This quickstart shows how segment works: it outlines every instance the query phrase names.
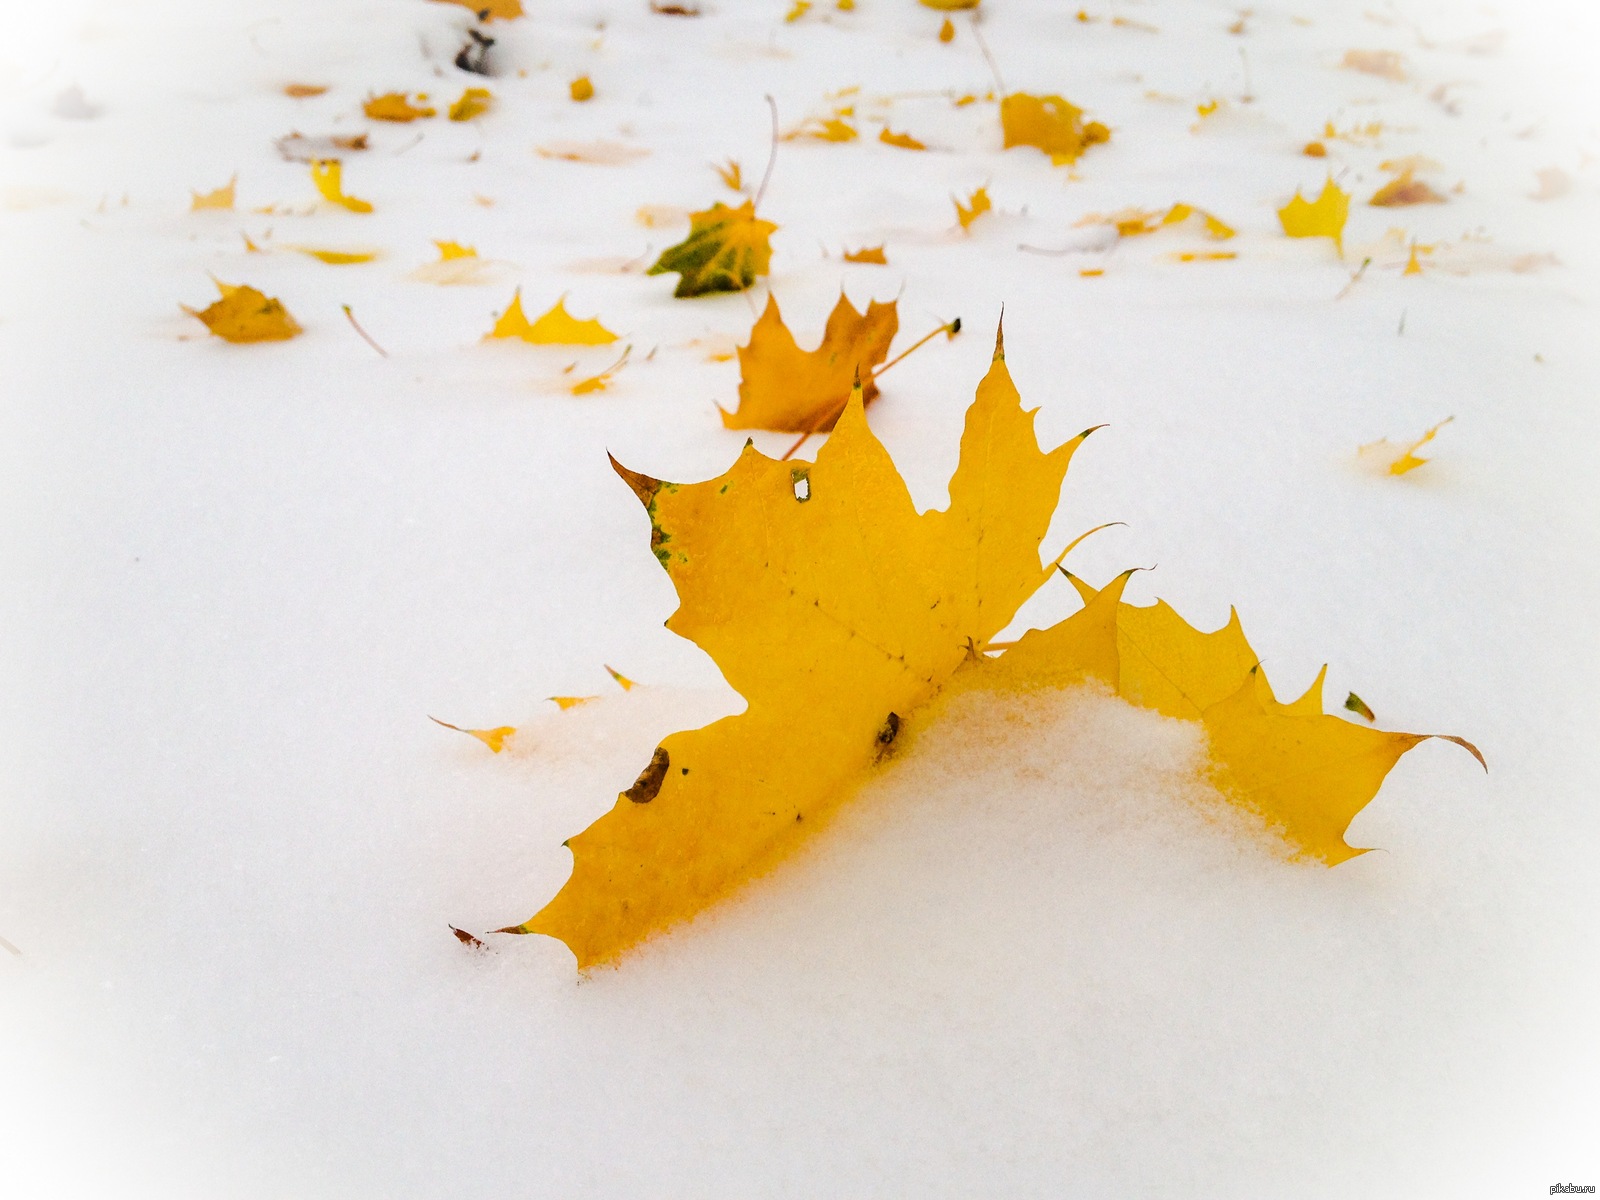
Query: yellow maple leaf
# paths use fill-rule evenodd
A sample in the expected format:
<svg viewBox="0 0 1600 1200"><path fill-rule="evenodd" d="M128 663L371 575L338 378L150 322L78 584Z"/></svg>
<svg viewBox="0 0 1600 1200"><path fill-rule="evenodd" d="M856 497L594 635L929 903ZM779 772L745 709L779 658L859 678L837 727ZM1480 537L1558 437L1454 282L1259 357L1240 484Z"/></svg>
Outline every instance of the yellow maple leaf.
<svg viewBox="0 0 1600 1200"><path fill-rule="evenodd" d="M775 297L769 295L766 309L752 327L749 344L738 348L741 376L738 407L732 412L721 410L723 425L730 429L762 429L802 433L831 429L858 380L866 403L878 394L873 372L886 357L898 327L897 302L870 302L865 313L859 312L842 293L827 321L821 344L813 351L802 351L783 321Z"/></svg>
<svg viewBox="0 0 1600 1200"><path fill-rule="evenodd" d="M977 8L981 0L920 0L922 5L937 11L949 12Z"/></svg>
<svg viewBox="0 0 1600 1200"><path fill-rule="evenodd" d="M617 335L606 329L598 319L577 320L565 310L563 295L548 311L532 322L528 321L520 305L520 287L505 311L497 321L488 338L517 338L537 345L604 345L617 341Z"/></svg>
<svg viewBox="0 0 1600 1200"><path fill-rule="evenodd" d="M607 664L603 664L604 668L617 684L625 691L630 691L637 685L634 681Z"/></svg>
<svg viewBox="0 0 1600 1200"><path fill-rule="evenodd" d="M845 109L830 116L809 118L797 128L784 135L782 140L811 139L839 143L855 140L860 133L852 121L853 109Z"/></svg>
<svg viewBox="0 0 1600 1200"><path fill-rule="evenodd" d="M911 150L926 150L926 145L907 134L892 132L887 125L880 130L879 141L889 145Z"/></svg>
<svg viewBox="0 0 1600 1200"><path fill-rule="evenodd" d="M582 969L613 960L653 934L679 924L778 864L840 808L922 707L944 689L985 689L1005 694L1094 683L1171 717L1200 722L1210 738L1210 773L1220 792L1278 830L1298 852L1333 864L1353 853L1342 837L1350 817L1374 794L1387 769L1420 735L1382 733L1321 715L1320 684L1290 706L1275 701L1236 620L1212 635L1197 632L1166 606L1135 607L1120 600L1127 574L1098 592L1080 583L1084 608L1050 629L1030 632L992 660L990 642L1055 569L1038 554L1072 456L1087 434L1044 452L1012 383L998 341L995 360L969 408L947 509L918 513L894 464L867 426L860 396L852 399L814 464L776 461L748 445L728 473L701 484L669 484L612 464L648 509L654 549L681 601L666 625L710 654L748 707L705 728L669 735L609 812L566 843L574 853L572 877L537 915L502 932L548 934L568 944Z"/></svg>
<svg viewBox="0 0 1600 1200"><path fill-rule="evenodd" d="M493 96L489 89L480 87L467 87L460 98L452 104L448 112L448 119L455 122L464 122L474 119L489 110L493 100Z"/></svg>
<svg viewBox="0 0 1600 1200"><path fill-rule="evenodd" d="M1293 197L1278 213L1284 233L1291 238L1326 237L1332 238L1342 255L1342 234L1347 220L1350 197L1329 176L1315 202L1304 200L1298 189Z"/></svg>
<svg viewBox="0 0 1600 1200"><path fill-rule="evenodd" d="M460 727L430 716L430 720L445 728L472 736L482 742L494 753L498 754L503 750L505 742L517 732L515 727L506 726L489 729L475 729Z"/></svg>
<svg viewBox="0 0 1600 1200"><path fill-rule="evenodd" d="M985 186L976 189L964 205L959 199L952 197L957 213L959 225L963 232L969 232L972 225L979 217L992 210L992 205Z"/></svg>
<svg viewBox="0 0 1600 1200"><path fill-rule="evenodd" d="M1011 93L1001 101L1001 117L1005 148L1022 145L1037 147L1048 154L1057 165L1074 162L1091 145L1110 140L1110 129L1098 121L1082 122L1083 110L1060 96Z"/></svg>
<svg viewBox="0 0 1600 1200"><path fill-rule="evenodd" d="M1433 439L1443 426L1453 421L1453 417L1447 417L1429 429L1416 441L1395 443L1384 439L1358 447L1358 456L1361 462L1370 469L1383 473L1396 476L1403 475L1424 465L1431 460L1418 456L1417 451Z"/></svg>
<svg viewBox="0 0 1600 1200"><path fill-rule="evenodd" d="M286 340L300 334L302 330L278 299L268 297L249 285L230 285L214 280L222 298L201 311L181 305L186 312L202 321L213 334L230 342L245 343Z"/></svg>
<svg viewBox="0 0 1600 1200"><path fill-rule="evenodd" d="M219 210L230 210L234 208L236 191L237 173L225 185L206 193L191 190L191 211L214 209Z"/></svg>
<svg viewBox="0 0 1600 1200"><path fill-rule="evenodd" d="M723 165L712 164L712 168L725 185L736 192L743 191L742 168L738 161L730 159Z"/></svg>
<svg viewBox="0 0 1600 1200"><path fill-rule="evenodd" d="M719 292L741 291L753 286L756 276L768 274L771 252L769 238L779 227L756 216L753 201L748 200L735 209L716 202L711 209L690 214L691 229L684 241L666 249L648 271L648 275L676 272L681 276L673 294L678 297L690 297Z"/></svg>
<svg viewBox="0 0 1600 1200"><path fill-rule="evenodd" d="M413 106L406 93L392 92L380 96L370 97L363 103L363 111L369 119L400 123L406 123L422 118L432 118L437 110L420 103ZM419 103L425 101L427 96L418 94Z"/></svg>
<svg viewBox="0 0 1600 1200"><path fill-rule="evenodd" d="M521 0L442 0L442 2L458 4L469 9L486 21L498 19L507 20L524 16Z"/></svg>
<svg viewBox="0 0 1600 1200"><path fill-rule="evenodd" d="M477 252L474 247L466 246L453 241L443 241L435 240L434 244L439 251L441 262L477 257Z"/></svg>
<svg viewBox="0 0 1600 1200"><path fill-rule="evenodd" d="M565 711L591 702L599 698L595 696L552 696L547 699L557 705L560 710Z"/></svg>
<svg viewBox="0 0 1600 1200"><path fill-rule="evenodd" d="M883 244L873 247L866 247L853 251L844 251L843 256L844 261L862 264L888 265Z"/></svg>
<svg viewBox="0 0 1600 1200"><path fill-rule="evenodd" d="M339 159L315 159L310 164L312 181L323 198L356 213L370 213L374 208L368 201L344 194L342 187L342 165Z"/></svg>

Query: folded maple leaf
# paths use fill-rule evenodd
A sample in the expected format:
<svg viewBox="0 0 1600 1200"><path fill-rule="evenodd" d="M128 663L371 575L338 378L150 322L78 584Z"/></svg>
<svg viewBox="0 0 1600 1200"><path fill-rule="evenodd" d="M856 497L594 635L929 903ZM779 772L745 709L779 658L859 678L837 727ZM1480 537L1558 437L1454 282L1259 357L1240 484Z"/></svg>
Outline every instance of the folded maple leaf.
<svg viewBox="0 0 1600 1200"><path fill-rule="evenodd" d="M1021 145L1033 146L1047 153L1057 165L1074 162L1091 145L1109 141L1112 132L1101 122L1082 122L1083 110L1058 95L1036 95L1025 93L1010 93L1001 101L1001 117L1005 148Z"/></svg>
<svg viewBox="0 0 1600 1200"><path fill-rule="evenodd" d="M1120 602L1126 574L1099 592L1081 585L1085 607L1051 629L1030 632L997 659L988 659L989 643L1055 569L1038 557L1070 460L1088 432L1048 452L1041 450L997 344L995 360L969 408L947 510L919 513L888 454L866 425L862 398L853 396L814 464L776 461L748 445L728 473L702 484L669 484L612 464L647 507L654 548L682 602L666 626L704 648L747 701L747 710L701 729L671 734L611 811L570 840L574 872L555 898L530 920L501 932L549 934L569 945L581 970L613 959L646 938L685 920L774 866L838 810L927 701L951 686L1014 693L1097 682L1135 704L1203 724L1211 742L1211 774L1221 792L1280 831L1295 849L1331 864L1355 854L1342 837L1349 820L1373 796L1387 771L1422 735L1384 733L1321 714L1320 683L1291 706L1276 702L1235 619L1214 634L1196 632L1163 603L1145 609Z"/></svg>
<svg viewBox="0 0 1600 1200"><path fill-rule="evenodd" d="M303 331L277 298L270 298L249 285L231 285L215 281L221 298L203 310L182 306L183 310L203 322L212 334L234 343L286 340L299 334Z"/></svg>
<svg viewBox="0 0 1600 1200"><path fill-rule="evenodd" d="M767 274L771 255L769 237L779 227L756 217L753 201L747 201L735 209L716 202L711 209L690 214L691 228L687 239L665 250L647 274L680 273L674 296L691 297L716 292L737 292L753 286L756 276Z"/></svg>
<svg viewBox="0 0 1600 1200"><path fill-rule="evenodd" d="M759 429L803 433L830 430L844 409L857 379L866 403L878 394L873 372L885 358L898 328L897 301L869 303L865 313L858 312L843 293L827 320L821 345L813 351L802 351L783 321L775 297L769 295L766 309L752 328L749 345L737 349L741 370L738 407L732 412L721 410L726 429Z"/></svg>

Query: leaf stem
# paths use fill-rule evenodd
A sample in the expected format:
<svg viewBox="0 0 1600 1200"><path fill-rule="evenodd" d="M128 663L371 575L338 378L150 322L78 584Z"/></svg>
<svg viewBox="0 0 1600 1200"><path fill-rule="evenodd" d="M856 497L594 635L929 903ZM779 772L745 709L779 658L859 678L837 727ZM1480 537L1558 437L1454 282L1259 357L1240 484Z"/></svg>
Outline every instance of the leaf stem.
<svg viewBox="0 0 1600 1200"><path fill-rule="evenodd" d="M389 357L388 353L367 333L354 316L351 306L344 303L341 307L349 322L361 338L378 353L385 358Z"/></svg>
<svg viewBox="0 0 1600 1200"><path fill-rule="evenodd" d="M977 12L974 11L971 18L970 25L973 36L994 77L1001 102L1005 99L1008 91L1005 85L997 64L979 29Z"/></svg>
<svg viewBox="0 0 1600 1200"><path fill-rule="evenodd" d="M758 208L765 193L774 169L779 141L779 117L776 102L772 95L766 94L765 100L769 107L771 118L771 141L768 161L760 184L752 200L752 208Z"/></svg>

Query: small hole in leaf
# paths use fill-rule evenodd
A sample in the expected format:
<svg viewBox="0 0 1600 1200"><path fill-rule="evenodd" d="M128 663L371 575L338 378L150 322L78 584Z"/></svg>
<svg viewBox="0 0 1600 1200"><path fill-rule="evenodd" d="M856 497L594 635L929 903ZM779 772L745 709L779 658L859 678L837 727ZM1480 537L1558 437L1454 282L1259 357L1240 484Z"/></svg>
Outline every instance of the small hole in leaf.
<svg viewBox="0 0 1600 1200"><path fill-rule="evenodd" d="M810 500L809 468L795 468L791 474L794 495L797 501L803 503Z"/></svg>

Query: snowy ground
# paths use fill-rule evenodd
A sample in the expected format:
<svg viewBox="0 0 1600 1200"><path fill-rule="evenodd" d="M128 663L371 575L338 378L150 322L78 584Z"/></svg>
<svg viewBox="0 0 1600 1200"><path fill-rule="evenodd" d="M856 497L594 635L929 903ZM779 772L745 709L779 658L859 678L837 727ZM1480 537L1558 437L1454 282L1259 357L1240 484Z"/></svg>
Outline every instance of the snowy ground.
<svg viewBox="0 0 1600 1200"><path fill-rule="evenodd" d="M1598 1183L1596 631L1597 118L1588 26L1564 8L1276 3L1252 9L1159 0L1092 5L984 0L984 35L1011 89L1064 93L1115 130L1069 174L1029 149L1001 152L994 105L949 102L994 84L964 17L941 45L938 16L906 0L865 0L784 23L785 3L710 0L699 19L653 15L643 0L531 5L497 33L496 109L477 123L372 127L359 108L369 91L423 90L446 103L473 82L450 66L471 15L426 1L5 4L0 5L0 457L0 938L0 1072L0 1195L34 1198L671 1196L1542 1197L1555 1182ZM870 415L922 504L938 505L1002 303L1010 365L1048 443L1107 421L1075 461L1049 547L1096 522L1122 520L1073 556L1088 579L1158 563L1130 588L1214 627L1232 605L1286 695L1330 662L1329 696L1357 690L1387 726L1470 736L1493 770L1436 741L1409 754L1350 835L1376 852L1331 871L1294 865L1187 803L1201 751L1188 729L1089 695L999 713L956 706L813 850L740 899L582 982L559 942L507 937L474 954L446 926L482 931L530 916L565 878L563 840L607 808L664 733L738 707L705 657L660 627L674 602L637 503L604 456L676 480L721 472L744 438L720 428L738 367L708 357L744 338L762 294L679 302L670 281L616 269L681 237L682 218L646 228L637 210L734 200L707 165L732 157L760 176L772 94L789 125L847 86L930 151L857 143L784 142L762 214L778 223L771 283L805 344L838 294L900 301L907 336L959 314L970 332L896 367ZM557 298L629 335L634 360L603 395L569 396L561 369L612 357L479 342L519 283L530 315ZM1237 226L1236 261L1177 263L1186 232L1109 242L1075 224L1088 214L1183 200ZM210 274L281 297L307 333L282 345L224 345L178 309L210 302ZM371 130L372 149L346 158L345 184L374 214L318 207L304 166L279 157L273 138ZM1285 240L1273 210L1332 170L1355 196L1342 264L1326 240ZM1363 472L1354 449L1450 417L1430 465L1401 480ZM416 280L436 238L471 243L495 263L480 287ZM1386 211L1361 204L1412 153L1448 203ZM622 166L552 160L534 148L601 137L649 152ZM429 723L428 717L523 729L503 756ZM1441 249L1419 278L1380 239L1391 225ZM997 211L960 236L949 197L987 183ZM1351 48L1401 52L1403 81L1339 68ZM190 213L188 197L238 173L238 210ZM325 266L288 245L382 251L368 265ZM1029 604L1019 628L1072 610L1064 583ZM1326 123L1382 132L1303 157ZM883 242L889 267L843 265L840 250ZM605 702L559 714L543 697L591 692ZM390 356L382 359L343 319L345 303ZM281 94L291 81L331 86L311 100ZM650 686L618 693L602 662ZM579 106L566 88L584 73L598 94Z"/></svg>

